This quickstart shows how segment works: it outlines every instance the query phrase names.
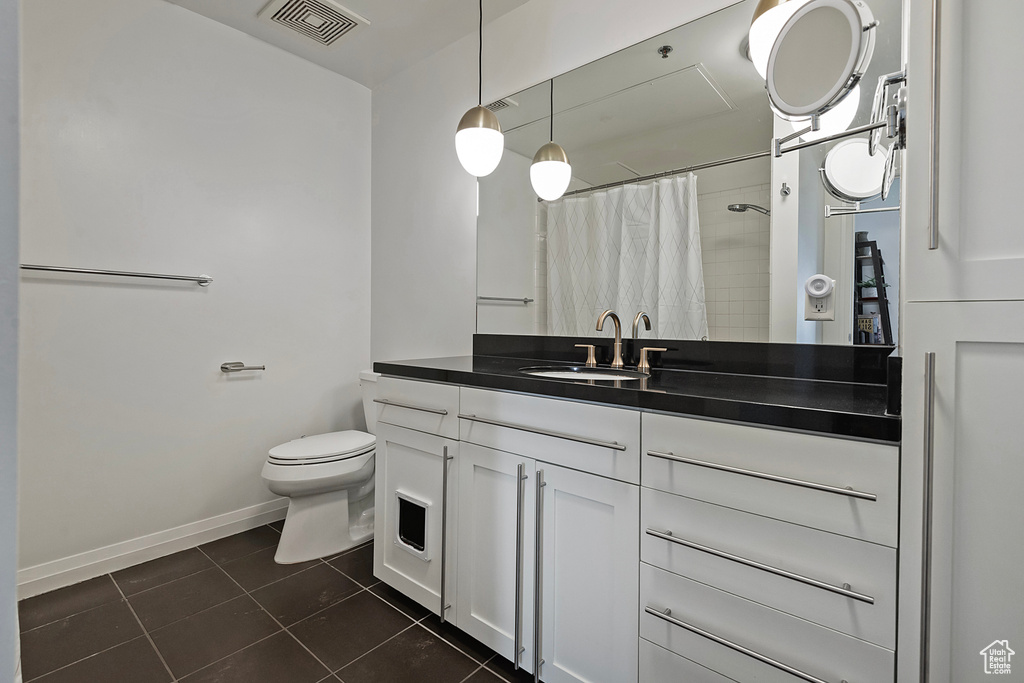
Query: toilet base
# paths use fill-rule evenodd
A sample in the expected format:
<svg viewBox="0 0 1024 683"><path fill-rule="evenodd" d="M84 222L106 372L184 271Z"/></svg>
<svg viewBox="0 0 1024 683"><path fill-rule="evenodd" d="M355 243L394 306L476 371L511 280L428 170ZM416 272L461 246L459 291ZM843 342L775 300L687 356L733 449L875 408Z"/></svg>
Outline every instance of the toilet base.
<svg viewBox="0 0 1024 683"><path fill-rule="evenodd" d="M361 496L359 500L349 501L350 490L344 489L306 496L293 496L290 501L281 536L274 559L277 564L293 564L321 558L336 554L371 539L373 534L373 494Z"/></svg>

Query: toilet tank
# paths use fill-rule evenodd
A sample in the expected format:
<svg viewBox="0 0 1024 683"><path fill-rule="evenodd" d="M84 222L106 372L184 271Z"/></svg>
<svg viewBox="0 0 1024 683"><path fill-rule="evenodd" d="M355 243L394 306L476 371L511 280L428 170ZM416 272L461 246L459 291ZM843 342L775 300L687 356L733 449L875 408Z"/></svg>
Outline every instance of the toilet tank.
<svg viewBox="0 0 1024 683"><path fill-rule="evenodd" d="M377 380L381 375L370 370L364 370L359 373L359 380L363 403L367 431L371 434L376 434L377 405L372 401L377 395Z"/></svg>

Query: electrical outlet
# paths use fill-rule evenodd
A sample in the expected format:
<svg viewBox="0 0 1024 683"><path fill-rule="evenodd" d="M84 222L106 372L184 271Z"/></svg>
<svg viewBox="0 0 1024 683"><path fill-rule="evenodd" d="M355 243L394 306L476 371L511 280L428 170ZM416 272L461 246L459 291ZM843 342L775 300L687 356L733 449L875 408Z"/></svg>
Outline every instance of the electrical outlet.
<svg viewBox="0 0 1024 683"><path fill-rule="evenodd" d="M812 321L835 321L834 289L835 281L825 275L817 274L808 279L805 285L805 320Z"/></svg>

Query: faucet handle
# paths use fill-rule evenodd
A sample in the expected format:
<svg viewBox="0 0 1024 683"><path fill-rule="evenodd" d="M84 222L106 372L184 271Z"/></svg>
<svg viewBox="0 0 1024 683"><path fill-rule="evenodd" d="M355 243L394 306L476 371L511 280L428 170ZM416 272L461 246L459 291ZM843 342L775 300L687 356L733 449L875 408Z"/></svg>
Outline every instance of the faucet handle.
<svg viewBox="0 0 1024 683"><path fill-rule="evenodd" d="M648 352L664 352L668 350L667 348L657 347L642 347L640 354L640 361L637 367L638 371L646 373L650 372L650 367L647 356Z"/></svg>
<svg viewBox="0 0 1024 683"><path fill-rule="evenodd" d="M586 361L586 367L596 367L597 365L595 353L596 346L588 344L575 344L575 348L584 348L588 349L588 357Z"/></svg>

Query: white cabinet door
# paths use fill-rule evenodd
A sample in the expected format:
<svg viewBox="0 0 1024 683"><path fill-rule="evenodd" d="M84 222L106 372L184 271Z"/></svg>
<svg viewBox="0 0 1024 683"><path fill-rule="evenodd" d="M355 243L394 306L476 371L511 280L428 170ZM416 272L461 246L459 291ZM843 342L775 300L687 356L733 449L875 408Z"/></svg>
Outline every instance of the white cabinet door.
<svg viewBox="0 0 1024 683"><path fill-rule="evenodd" d="M547 683L632 683L638 678L638 608L639 566L637 560L639 537L639 487L630 484L543 463L537 463L537 475L543 493L536 512L540 515L542 579L537 589L541 608L541 678Z"/></svg>
<svg viewBox="0 0 1024 683"><path fill-rule="evenodd" d="M519 666L532 672L533 658L533 627L534 541L535 476L533 460L515 455L463 442L460 446L458 543L460 550L457 576L458 592L457 619L458 627L513 662L517 639L520 645Z"/></svg>
<svg viewBox="0 0 1024 683"><path fill-rule="evenodd" d="M445 587L446 619L454 619L457 610L451 608L455 603L456 529L458 494L457 460L459 441L379 422L377 433L375 487L376 524L374 550L374 575L437 614L441 612L442 574L446 574ZM443 532L442 519L448 521Z"/></svg>
<svg viewBox="0 0 1024 683"><path fill-rule="evenodd" d="M929 181L932 165L931 13L933 0L911 0L908 65L909 76L908 146L904 166L905 258L901 285L906 301L1024 299L1024 230L1020 230L1020 209L1016 200L1024 181L1024 134L1006 115L1024 108L1024 89L1016 87L1024 57L1024 42L1017 38L1017 29L1024 24L1024 3L1011 1L942 0L941 78L938 141L938 249L929 250L931 195Z"/></svg>
<svg viewBox="0 0 1024 683"><path fill-rule="evenodd" d="M920 681L920 632L922 599L930 607L929 678L932 683L987 681L987 657L981 652L997 641L1008 641L1009 648L1024 654L1024 506L1020 501L1024 485L1024 420L1020 417L1024 382L1024 302L960 302L952 303L913 303L906 305L903 406L904 438L901 509L899 679L901 683ZM922 589L922 516L925 482L926 353L934 353L934 408L930 592ZM1024 655L1011 658L1012 669L1024 670ZM1008 3L995 3L1012 11Z"/></svg>

